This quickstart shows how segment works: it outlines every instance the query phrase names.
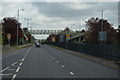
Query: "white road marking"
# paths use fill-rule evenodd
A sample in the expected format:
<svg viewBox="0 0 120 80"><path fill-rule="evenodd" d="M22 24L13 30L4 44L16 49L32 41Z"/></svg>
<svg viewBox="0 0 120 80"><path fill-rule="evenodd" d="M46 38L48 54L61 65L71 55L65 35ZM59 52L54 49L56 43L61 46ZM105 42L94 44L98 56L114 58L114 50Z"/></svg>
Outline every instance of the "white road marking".
<svg viewBox="0 0 120 80"><path fill-rule="evenodd" d="M54 57L53 59L55 59Z"/></svg>
<svg viewBox="0 0 120 80"><path fill-rule="evenodd" d="M7 69L10 70L15 70L13 69Z"/></svg>
<svg viewBox="0 0 120 80"><path fill-rule="evenodd" d="M18 63L16 62L11 65L12 66L13 66Z"/></svg>
<svg viewBox="0 0 120 80"><path fill-rule="evenodd" d="M8 69L9 67L6 68L1 71L2 72Z"/></svg>
<svg viewBox="0 0 120 80"><path fill-rule="evenodd" d="M72 72L69 73L72 75L74 75L74 73Z"/></svg>
<svg viewBox="0 0 120 80"><path fill-rule="evenodd" d="M12 75L14 73L10 73L6 74L0 74L1 76L5 76Z"/></svg>
<svg viewBox="0 0 120 80"><path fill-rule="evenodd" d="M14 80L16 78L16 74L14 74L11 80Z"/></svg>
<svg viewBox="0 0 120 80"><path fill-rule="evenodd" d="M58 63L59 63L59 61L55 61Z"/></svg>
<svg viewBox="0 0 120 80"><path fill-rule="evenodd" d="M19 66L16 71L17 73L20 69L20 68Z"/></svg>
<svg viewBox="0 0 120 80"><path fill-rule="evenodd" d="M29 52L31 48L26 52L28 53Z"/></svg>
<svg viewBox="0 0 120 80"><path fill-rule="evenodd" d="M23 62L25 58L23 58L22 60Z"/></svg>
<svg viewBox="0 0 120 80"><path fill-rule="evenodd" d="M23 62L26 57L28 53L31 49L32 47L28 49L23 58L22 60Z"/></svg>
<svg viewBox="0 0 120 80"><path fill-rule="evenodd" d="M63 64L62 67L65 67Z"/></svg>
<svg viewBox="0 0 120 80"><path fill-rule="evenodd" d="M22 61L20 64L21 67L22 63Z"/></svg>

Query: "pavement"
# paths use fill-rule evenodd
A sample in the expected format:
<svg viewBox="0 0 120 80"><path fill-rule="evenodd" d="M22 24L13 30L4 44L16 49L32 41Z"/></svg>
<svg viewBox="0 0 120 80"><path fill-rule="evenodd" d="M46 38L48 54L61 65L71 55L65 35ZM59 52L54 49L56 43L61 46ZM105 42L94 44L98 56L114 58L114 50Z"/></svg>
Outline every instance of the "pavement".
<svg viewBox="0 0 120 80"><path fill-rule="evenodd" d="M93 61L79 57L64 51L60 50L57 49L47 45L42 45L41 49L40 47L36 48L34 44L33 46L21 49L21 50L7 54L2 56L2 68L0 76L1 74L3 78L3 79L8 78L9 78L12 80L14 80L18 78L118 78L118 70L108 67L102 64L97 63Z"/></svg>

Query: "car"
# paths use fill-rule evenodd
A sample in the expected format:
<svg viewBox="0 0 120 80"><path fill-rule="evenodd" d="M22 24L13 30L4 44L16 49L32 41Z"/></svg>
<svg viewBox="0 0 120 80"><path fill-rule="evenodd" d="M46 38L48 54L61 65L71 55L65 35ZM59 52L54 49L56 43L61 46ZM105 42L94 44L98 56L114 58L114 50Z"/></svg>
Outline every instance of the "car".
<svg viewBox="0 0 120 80"><path fill-rule="evenodd" d="M36 47L41 47L41 44L40 43L36 43Z"/></svg>

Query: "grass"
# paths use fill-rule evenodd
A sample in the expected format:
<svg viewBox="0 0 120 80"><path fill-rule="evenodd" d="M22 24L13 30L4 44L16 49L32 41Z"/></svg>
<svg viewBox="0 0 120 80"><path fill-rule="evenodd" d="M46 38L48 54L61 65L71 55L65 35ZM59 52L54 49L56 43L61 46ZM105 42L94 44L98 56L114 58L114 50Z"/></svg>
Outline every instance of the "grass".
<svg viewBox="0 0 120 80"><path fill-rule="evenodd" d="M20 49L28 47L29 46L17 47L15 44L14 46L10 46L10 48L8 47L6 47L2 49L3 53L8 53L16 51Z"/></svg>

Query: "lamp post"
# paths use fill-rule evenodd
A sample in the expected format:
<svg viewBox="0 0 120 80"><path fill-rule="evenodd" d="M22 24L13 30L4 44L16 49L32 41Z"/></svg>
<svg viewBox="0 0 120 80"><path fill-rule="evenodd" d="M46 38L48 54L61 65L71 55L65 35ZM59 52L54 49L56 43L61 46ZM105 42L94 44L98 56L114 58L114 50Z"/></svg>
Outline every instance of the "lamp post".
<svg viewBox="0 0 120 80"><path fill-rule="evenodd" d="M101 31L103 31L103 10L96 10L99 11L101 12L102 23L101 21Z"/></svg>
<svg viewBox="0 0 120 80"><path fill-rule="evenodd" d="M18 22L19 24L19 14L20 10L18 10L17 19L18 23L17 24L17 48L19 44L19 40L18 42L19 38L19 27L18 29L19 25ZM22 12L24 9L21 9Z"/></svg>
<svg viewBox="0 0 120 80"><path fill-rule="evenodd" d="M99 33L99 39L101 42L101 44L104 44L104 42L106 39L106 34L107 34L103 29L103 10L96 10L101 12L102 21L101 22L101 31Z"/></svg>
<svg viewBox="0 0 120 80"><path fill-rule="evenodd" d="M101 45L103 45L104 48L104 42L105 41L106 41L107 34L106 31L103 30L103 10L96 10L101 12L102 21L101 22L101 31L99 33L99 40L101 41ZM103 47L103 58L106 58L106 54L104 53L104 49Z"/></svg>

